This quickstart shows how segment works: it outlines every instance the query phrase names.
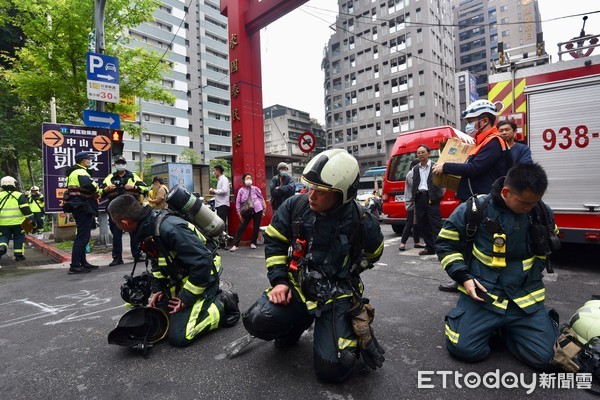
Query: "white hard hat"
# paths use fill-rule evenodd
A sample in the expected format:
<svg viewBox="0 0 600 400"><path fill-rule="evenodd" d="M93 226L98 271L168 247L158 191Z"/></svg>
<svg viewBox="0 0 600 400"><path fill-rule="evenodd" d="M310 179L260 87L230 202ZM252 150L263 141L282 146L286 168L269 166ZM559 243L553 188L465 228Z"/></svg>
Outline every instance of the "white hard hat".
<svg viewBox="0 0 600 400"><path fill-rule="evenodd" d="M503 107L502 103L493 103L487 100L477 100L472 103L463 111L462 116L463 119L472 118L480 116L481 114L488 113L494 116L498 115L499 111L501 111Z"/></svg>
<svg viewBox="0 0 600 400"><path fill-rule="evenodd" d="M17 184L16 179L10 176L6 176L2 178L0 182L0 186L12 186L16 188Z"/></svg>
<svg viewBox="0 0 600 400"><path fill-rule="evenodd" d="M355 198L357 193L360 171L357 160L345 150L341 149L331 149L323 152L314 157L307 165L303 171L302 180L312 189L338 192L342 194L342 202L346 203Z"/></svg>

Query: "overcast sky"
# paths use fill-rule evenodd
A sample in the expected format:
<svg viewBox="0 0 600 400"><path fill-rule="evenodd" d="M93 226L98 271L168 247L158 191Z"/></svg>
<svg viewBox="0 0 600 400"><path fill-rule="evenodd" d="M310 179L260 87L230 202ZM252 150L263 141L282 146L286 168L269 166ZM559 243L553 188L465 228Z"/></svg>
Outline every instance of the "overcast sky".
<svg viewBox="0 0 600 400"><path fill-rule="evenodd" d="M321 68L323 50L332 32L329 26L334 23L337 12L337 0L310 0L309 2L273 23L261 31L263 91L263 107L279 104L310 113L311 117L324 124L323 83L323 72ZM558 61L556 44L578 36L582 26L582 17L578 16L559 20L543 22L542 26L547 53L552 54L553 63ZM556 0L538 0L542 21L565 16L600 10L600 2L589 0L569 0L568 2ZM600 13L589 15L586 25L586 34L600 34Z"/></svg>

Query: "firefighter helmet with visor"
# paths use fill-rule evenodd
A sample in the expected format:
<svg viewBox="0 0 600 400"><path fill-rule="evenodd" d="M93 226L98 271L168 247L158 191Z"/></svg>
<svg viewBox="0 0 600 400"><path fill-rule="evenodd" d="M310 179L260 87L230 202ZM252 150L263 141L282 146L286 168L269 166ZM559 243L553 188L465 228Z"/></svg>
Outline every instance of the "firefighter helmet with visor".
<svg viewBox="0 0 600 400"><path fill-rule="evenodd" d="M357 193L360 171L358 163L356 159L346 151L342 149L331 149L323 152L317 155L308 163L303 172L302 180L310 189L337 192L342 195L342 203L344 204L354 199Z"/></svg>

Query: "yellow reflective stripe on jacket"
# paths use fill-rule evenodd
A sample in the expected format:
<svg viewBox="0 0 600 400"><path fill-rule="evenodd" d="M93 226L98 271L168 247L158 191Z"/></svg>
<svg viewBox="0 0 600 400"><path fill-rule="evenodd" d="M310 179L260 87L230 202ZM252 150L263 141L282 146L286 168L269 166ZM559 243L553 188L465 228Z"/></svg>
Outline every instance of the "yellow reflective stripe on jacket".
<svg viewBox="0 0 600 400"><path fill-rule="evenodd" d="M286 265L287 263L287 256L281 255L278 255L269 257L265 260L265 264L267 269L272 267L276 265Z"/></svg>
<svg viewBox="0 0 600 400"><path fill-rule="evenodd" d="M197 296L202 294L205 290L205 288L201 286L196 285L190 282L189 279L185 279L185 284L183 285L183 289L185 289Z"/></svg>
<svg viewBox="0 0 600 400"><path fill-rule="evenodd" d="M533 256L533 257L526 259L522 261L523 266L523 270L526 271L530 269L533 265L536 258L536 256ZM545 255L543 258L545 259Z"/></svg>
<svg viewBox="0 0 600 400"><path fill-rule="evenodd" d="M162 273L161 271L152 271L152 275L157 279L166 279L166 278Z"/></svg>
<svg viewBox="0 0 600 400"><path fill-rule="evenodd" d="M522 297L512 300L521 308L525 308L545 300L545 287L534 292Z"/></svg>
<svg viewBox="0 0 600 400"><path fill-rule="evenodd" d="M272 238L276 239L285 243L290 243L290 240L282 234L275 228L270 224L271 225L268 225L265 231L265 234Z"/></svg>
<svg viewBox="0 0 600 400"><path fill-rule="evenodd" d="M370 259L378 257L382 254L384 247L384 242L383 239L379 246L375 251L376 252L372 253L365 252L365 256Z"/></svg>
<svg viewBox="0 0 600 400"><path fill-rule="evenodd" d="M463 257L462 253L450 253L441 260L441 264L443 268L444 269L445 269L452 263L458 261L464 261L464 257Z"/></svg>
<svg viewBox="0 0 600 400"><path fill-rule="evenodd" d="M355 339L349 339L340 337L339 339L338 337L338 349L341 350L348 348L356 348L358 345L358 341Z"/></svg>
<svg viewBox="0 0 600 400"><path fill-rule="evenodd" d="M448 339L450 341L455 344L458 344L459 338L459 334L456 332L452 331L448 324L446 324L445 327L445 335Z"/></svg>
<svg viewBox="0 0 600 400"><path fill-rule="evenodd" d="M459 241L460 239L459 232L443 228L440 231L438 236L445 239L455 241Z"/></svg>
<svg viewBox="0 0 600 400"><path fill-rule="evenodd" d="M498 296L494 294L488 293L494 300L493 304L492 305L501 309L506 310L508 306L508 299L505 299L501 302L498 301ZM458 290L463 293L469 296L468 292L466 290L462 285L458 285Z"/></svg>
<svg viewBox="0 0 600 400"><path fill-rule="evenodd" d="M506 267L506 263L505 258L493 257L485 254L474 245L473 248L473 255L481 262L485 265L492 268L502 268Z"/></svg>

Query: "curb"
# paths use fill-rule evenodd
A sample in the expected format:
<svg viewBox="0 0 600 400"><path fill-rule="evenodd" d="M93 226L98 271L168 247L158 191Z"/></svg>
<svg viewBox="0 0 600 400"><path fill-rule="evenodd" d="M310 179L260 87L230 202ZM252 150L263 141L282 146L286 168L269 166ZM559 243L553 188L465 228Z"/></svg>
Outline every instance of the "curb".
<svg viewBox="0 0 600 400"><path fill-rule="evenodd" d="M59 263L71 262L71 256L67 253L48 244L41 240L29 235L26 236L26 241L42 253L47 255L55 261Z"/></svg>

